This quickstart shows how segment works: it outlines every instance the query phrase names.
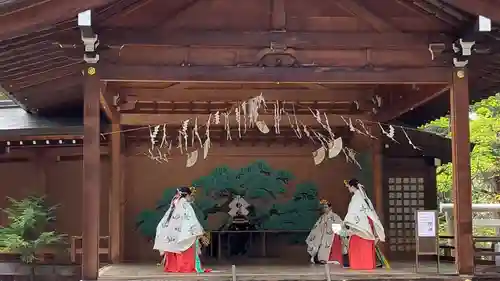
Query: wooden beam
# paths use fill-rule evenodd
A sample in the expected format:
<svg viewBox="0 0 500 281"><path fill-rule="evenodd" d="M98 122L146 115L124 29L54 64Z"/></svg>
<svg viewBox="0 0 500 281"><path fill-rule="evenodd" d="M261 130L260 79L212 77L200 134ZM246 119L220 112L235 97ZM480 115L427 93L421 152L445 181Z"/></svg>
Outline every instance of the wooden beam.
<svg viewBox="0 0 500 281"><path fill-rule="evenodd" d="M401 32L386 20L381 18L380 16L376 15L371 11L367 9L364 5L357 0L337 0L337 5L349 12L358 17L359 20L364 21L371 25L374 29L380 32L396 32L394 33Z"/></svg>
<svg viewBox="0 0 500 281"><path fill-rule="evenodd" d="M249 67L227 66L140 66L105 64L102 67L102 79L109 82L216 82L239 83L243 82L258 83L310 83L351 84L355 83L368 84L443 84L449 82L449 67L403 68L370 69L364 68L353 69L337 67Z"/></svg>
<svg viewBox="0 0 500 281"><path fill-rule="evenodd" d="M120 96L127 101L152 101L156 102L163 101L192 101L196 100L211 101L236 101L243 100L263 94L267 100L306 101L320 101L347 102L360 101L363 99L370 99L375 91L369 88L362 89L350 88L343 88L327 90L291 89L206 89L171 90L170 88L164 89L126 88L119 89Z"/></svg>
<svg viewBox="0 0 500 281"><path fill-rule="evenodd" d="M44 28L62 21L74 18L75 20L78 13L87 10L106 5L115 1L116 0L90 0L80 1L74 0L72 1L61 0L57 1L37 1L39 2L29 6L19 7L15 10L5 11L0 15L0 40L4 40L13 37L26 34L35 30Z"/></svg>
<svg viewBox="0 0 500 281"><path fill-rule="evenodd" d="M100 106L103 111L104 111L109 121L111 121L115 119L119 116L119 114L115 106L114 107L112 92L108 90L109 91L103 92L100 95ZM107 84L104 81L103 84ZM104 88L106 88L106 85L104 85Z"/></svg>
<svg viewBox="0 0 500 281"><path fill-rule="evenodd" d="M469 122L469 98L468 75L466 69L456 68L453 73L450 100L452 142L453 192L453 202L455 202L454 212L455 224L455 256L458 273L462 275L473 275L475 266L474 261L473 226L472 225L472 191L471 182L470 159Z"/></svg>
<svg viewBox="0 0 500 281"><path fill-rule="evenodd" d="M190 119L193 123L197 117L198 119L198 124L203 124L207 122L209 115L207 114L150 114L132 113L125 113L121 115L120 123L123 125L140 126L166 124L174 126L181 125L183 121ZM297 115L298 120L307 126L314 126L319 125L314 117L310 115ZM345 125L340 115L328 115L329 123L332 127ZM274 115L263 115L259 115L259 119L265 122L269 126L274 126ZM370 118L369 116L361 115L347 115L344 117L350 117L354 119L359 119L366 120ZM281 126L290 126L286 116L282 116ZM232 127L236 126L235 114L230 115L230 123ZM221 116L221 125L224 125L224 120Z"/></svg>
<svg viewBox="0 0 500 281"><path fill-rule="evenodd" d="M99 33L100 44L120 47L124 45L169 46L215 46L261 48L268 48L273 43L296 49L364 49L368 48L377 49L428 49L428 44L441 42L450 44L454 39L438 33L391 33L369 32L251 32L209 31L169 32L168 35L163 32L133 31L129 29L109 29ZM68 35L69 39L64 37L55 40L62 44L75 44L73 37Z"/></svg>
<svg viewBox="0 0 500 281"><path fill-rule="evenodd" d="M111 152L111 187L109 191L109 225L110 247L110 258L112 263L115 264L120 263L123 259L123 254L124 224L124 217L122 205L124 200L123 169L122 137L119 115L114 115L112 120L111 129L112 133L110 138Z"/></svg>
<svg viewBox="0 0 500 281"><path fill-rule="evenodd" d="M384 193L383 157L384 159L383 150L383 145L382 136L380 132L380 128L375 124L370 127L372 134L378 138L371 141L372 145L372 170L373 192L376 212L380 219L383 226L387 229L388 225L385 219L385 206L389 203L384 201L385 196ZM384 253L388 253L389 247L388 240L382 246Z"/></svg>
<svg viewBox="0 0 500 281"><path fill-rule="evenodd" d="M500 7L496 0L476 0L472 1L468 0L443 0L453 6L464 11L477 16L481 15L489 18L493 21L500 23Z"/></svg>
<svg viewBox="0 0 500 281"><path fill-rule="evenodd" d="M83 204L82 219L83 225L82 229L83 243L82 248L83 252L82 257L82 280L97 280L99 267L99 256L98 252L99 244L99 228L100 206L101 179L100 174L101 167L100 160L100 93L106 89L101 89L102 84L97 73L95 73L95 65L88 65L85 67L84 98L84 133L83 156Z"/></svg>
<svg viewBox="0 0 500 281"><path fill-rule="evenodd" d="M39 192L44 195L44 194L48 194L48 178L47 176L49 167L51 163L46 155L46 150L38 150L40 151L35 151L35 154L34 161L36 171L35 174L37 180L35 181L39 183Z"/></svg>
<svg viewBox="0 0 500 281"><path fill-rule="evenodd" d="M445 85L423 85L418 87L418 89L408 89L399 93L392 93L395 94L401 95L402 99L397 101L393 101L388 105L382 108L378 114L374 117L377 121L384 122L392 120L428 102L438 96L445 93L449 90L449 86Z"/></svg>
<svg viewBox="0 0 500 281"><path fill-rule="evenodd" d="M442 9L430 3L422 1L416 1L396 0L398 4L399 4L415 13L423 16L427 20L436 24L440 25L444 22L455 27L461 25L463 16L454 10L448 9ZM446 13L451 10L452 14Z"/></svg>
<svg viewBox="0 0 500 281"><path fill-rule="evenodd" d="M286 26L286 15L285 4L285 0L272 0L271 3L271 10L272 8L271 17L271 26L273 30L285 30Z"/></svg>

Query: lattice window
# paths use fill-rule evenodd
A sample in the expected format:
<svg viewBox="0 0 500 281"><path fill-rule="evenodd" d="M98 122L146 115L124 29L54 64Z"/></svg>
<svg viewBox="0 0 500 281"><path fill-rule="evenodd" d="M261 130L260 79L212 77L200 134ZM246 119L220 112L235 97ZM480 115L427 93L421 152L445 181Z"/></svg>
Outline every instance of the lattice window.
<svg viewBox="0 0 500 281"><path fill-rule="evenodd" d="M391 251L398 252L409 252L415 250L415 220L414 215L416 210L424 210L424 178L406 177L396 178L388 178L389 213L389 243Z"/></svg>

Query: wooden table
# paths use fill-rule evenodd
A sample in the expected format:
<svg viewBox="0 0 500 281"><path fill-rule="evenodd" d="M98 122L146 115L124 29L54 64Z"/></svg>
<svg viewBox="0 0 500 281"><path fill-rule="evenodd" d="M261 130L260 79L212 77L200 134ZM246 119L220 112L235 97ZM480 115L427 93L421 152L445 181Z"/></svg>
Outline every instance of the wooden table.
<svg viewBox="0 0 500 281"><path fill-rule="evenodd" d="M262 257L266 257L267 253L266 234L270 233L274 234L285 233L306 233L306 234L310 232L310 230L239 230L235 231L227 230L220 231L209 231L212 238L214 234L218 236L218 246L217 259L221 260L222 254L222 240L221 238L223 234L228 234L228 251L230 252L230 234L246 233L250 233L250 241L252 241L252 234L256 233L262 236L262 240L261 251ZM213 256L213 242L210 245L210 255Z"/></svg>

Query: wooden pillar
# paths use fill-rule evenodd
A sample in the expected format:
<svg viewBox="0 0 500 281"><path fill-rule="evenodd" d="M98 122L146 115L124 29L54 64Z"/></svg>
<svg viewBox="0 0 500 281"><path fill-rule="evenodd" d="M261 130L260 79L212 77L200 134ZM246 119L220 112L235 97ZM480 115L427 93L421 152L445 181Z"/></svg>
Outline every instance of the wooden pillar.
<svg viewBox="0 0 500 281"><path fill-rule="evenodd" d="M383 181L383 166L382 143L381 139L376 139L378 140L373 140L374 144L372 149L373 177L373 190L375 205L376 212L382 222L384 221L384 215L385 211L384 204Z"/></svg>
<svg viewBox="0 0 500 281"><path fill-rule="evenodd" d="M83 194L82 198L83 202L82 251L82 280L97 280L99 267L99 256L98 252L99 244L99 230L101 173L100 156L100 93L102 84L96 69L97 65L86 65L84 71L84 121L83 166Z"/></svg>
<svg viewBox="0 0 500 281"><path fill-rule="evenodd" d="M383 143L381 134L377 124L377 126L372 126L372 132L377 132L376 137L379 139L372 139L372 153L373 191L374 200L376 212L385 228L388 229L385 225L385 221L384 217L385 213L384 190L383 167ZM381 248L383 249L384 253L388 253L388 243L384 243Z"/></svg>
<svg viewBox="0 0 500 281"><path fill-rule="evenodd" d="M123 227L124 223L123 208L124 195L123 184L123 167L122 140L120 122L119 115L115 113L112 118L111 134L111 138L110 142L111 146L111 187L109 191L109 226L111 262L115 264L123 261Z"/></svg>
<svg viewBox="0 0 500 281"><path fill-rule="evenodd" d="M43 150L35 152L35 163L37 182L41 185L39 186L40 190L40 195L44 195L48 194L47 170L49 164L46 156L45 155L45 150Z"/></svg>
<svg viewBox="0 0 500 281"><path fill-rule="evenodd" d="M470 159L469 124L469 99L468 76L466 68L454 68L452 80L450 101L452 142L453 188L454 215L455 231L456 266L459 274L474 274L474 256L472 218L472 193L471 182Z"/></svg>

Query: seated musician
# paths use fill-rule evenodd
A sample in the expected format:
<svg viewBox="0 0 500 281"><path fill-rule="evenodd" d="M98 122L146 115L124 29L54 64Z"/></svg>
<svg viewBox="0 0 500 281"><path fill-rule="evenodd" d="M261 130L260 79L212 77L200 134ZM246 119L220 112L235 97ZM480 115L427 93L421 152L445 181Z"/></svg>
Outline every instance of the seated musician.
<svg viewBox="0 0 500 281"><path fill-rule="evenodd" d="M197 218L194 210L191 204L193 200L194 191L194 187L182 187L177 189L177 193L172 200L169 208L157 226L154 249L159 251L163 258L164 272L187 273L197 273L210 271L201 267L199 256L201 252L200 247L200 242L203 244L208 244L208 240L204 234L203 228Z"/></svg>
<svg viewBox="0 0 500 281"><path fill-rule="evenodd" d="M334 263L338 264L342 262L343 255L342 254L343 249L341 237L333 232L332 224L342 224L342 219L337 214L332 211L331 204L325 200L321 200L320 203L322 210L322 214L315 224L306 240L307 246L307 250L311 258L311 263Z"/></svg>

